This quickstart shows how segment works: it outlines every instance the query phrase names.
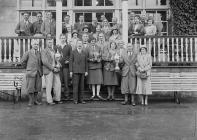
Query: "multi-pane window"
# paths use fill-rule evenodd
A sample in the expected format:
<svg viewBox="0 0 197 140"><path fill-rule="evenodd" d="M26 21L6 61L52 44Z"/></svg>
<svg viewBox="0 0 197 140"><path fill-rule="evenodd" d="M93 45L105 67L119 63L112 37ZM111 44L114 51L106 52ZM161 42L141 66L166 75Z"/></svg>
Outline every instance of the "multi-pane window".
<svg viewBox="0 0 197 140"><path fill-rule="evenodd" d="M128 2L129 6L133 6L131 7L138 6L142 6L142 0L129 0Z"/></svg>
<svg viewBox="0 0 197 140"><path fill-rule="evenodd" d="M87 23L91 23L92 21L92 13L90 12L82 12L84 13L81 12L79 13L75 13L75 22L78 22L79 20L79 16L82 15L84 16L84 22Z"/></svg>
<svg viewBox="0 0 197 140"><path fill-rule="evenodd" d="M96 6L113 6L114 4L114 0L96 0Z"/></svg>
<svg viewBox="0 0 197 140"><path fill-rule="evenodd" d="M144 1L146 2L146 8L152 8L156 6L166 6L167 4L167 0L148 0Z"/></svg>
<svg viewBox="0 0 197 140"><path fill-rule="evenodd" d="M42 7L42 1L40 0L20 0L20 7L24 8L29 7Z"/></svg>
<svg viewBox="0 0 197 140"><path fill-rule="evenodd" d="M77 6L92 6L92 0L74 0L74 5Z"/></svg>

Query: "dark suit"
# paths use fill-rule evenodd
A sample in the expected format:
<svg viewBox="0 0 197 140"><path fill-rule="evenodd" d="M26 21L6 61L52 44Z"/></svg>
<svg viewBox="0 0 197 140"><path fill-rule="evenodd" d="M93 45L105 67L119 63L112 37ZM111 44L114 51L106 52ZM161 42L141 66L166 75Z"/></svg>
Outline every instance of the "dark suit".
<svg viewBox="0 0 197 140"><path fill-rule="evenodd" d="M60 73L61 82L63 83L64 81L64 93L66 97L68 97L70 93L69 90L69 85L68 87L69 83L69 63L65 64L65 62L70 60L70 58L72 51L72 47L69 45L65 45L62 49L62 47L57 45L54 49L56 53L58 49L59 53L60 52L61 55L62 53L62 59L60 60L62 67Z"/></svg>
<svg viewBox="0 0 197 140"><path fill-rule="evenodd" d="M42 34L41 31L41 26L43 22L42 19L41 21L37 21L33 23L33 34Z"/></svg>
<svg viewBox="0 0 197 140"><path fill-rule="evenodd" d="M21 64L27 65L26 66L26 75L27 83L26 84L27 88L27 92L30 93L39 92L41 91L42 83L42 78L41 80L42 74L42 70L41 65L42 67L41 60L41 56L40 52L35 53L35 52L32 48L30 51L26 52L23 56L21 60Z"/></svg>
<svg viewBox="0 0 197 140"><path fill-rule="evenodd" d="M82 35L82 31L84 26L85 26L85 23L84 22L80 24L79 22L78 22L74 24L74 29L78 31L79 35Z"/></svg>
<svg viewBox="0 0 197 140"><path fill-rule="evenodd" d="M88 71L87 57L85 52L83 50L80 54L77 49L72 52L70 61L69 66L70 72L73 72L73 98L75 102L82 102L83 100L84 84L84 75L85 77L84 73Z"/></svg>
<svg viewBox="0 0 197 140"><path fill-rule="evenodd" d="M27 25L24 21L25 20L21 21L17 24L15 31L16 34L18 34L18 36L31 36L33 33L33 26L31 22L30 24L29 20Z"/></svg>
<svg viewBox="0 0 197 140"><path fill-rule="evenodd" d="M51 23L48 19L44 21L41 26L41 30L42 34L46 36L46 35L51 34L51 36L56 36L56 21L52 19Z"/></svg>

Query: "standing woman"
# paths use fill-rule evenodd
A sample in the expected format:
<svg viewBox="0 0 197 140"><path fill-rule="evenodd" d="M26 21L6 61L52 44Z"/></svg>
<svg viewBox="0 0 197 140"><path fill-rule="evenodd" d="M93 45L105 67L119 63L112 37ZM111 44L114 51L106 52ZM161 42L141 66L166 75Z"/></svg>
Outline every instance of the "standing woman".
<svg viewBox="0 0 197 140"><path fill-rule="evenodd" d="M136 92L139 96L140 94L141 100L141 104L144 105L148 105L148 95L151 95L152 94L151 85L151 73L152 61L151 57L147 52L147 47L144 45L143 44L140 48L140 54L138 54L137 58L137 62L136 64L138 72L137 73L139 72L139 75L137 75L137 88ZM142 78L140 75L140 73L143 73L141 72L146 73L146 76Z"/></svg>
<svg viewBox="0 0 197 140"><path fill-rule="evenodd" d="M122 102L122 105L126 105L130 103L129 99L129 95L131 95L131 102L134 107L135 105L134 96L136 93L136 86L137 82L136 73L136 67L135 65L137 60L137 56L135 52L134 54L133 47L130 43L130 46L129 44L126 50L122 53L120 62L123 64L122 70L122 74L121 89L121 93L124 94L125 98L124 102Z"/></svg>
<svg viewBox="0 0 197 140"><path fill-rule="evenodd" d="M70 44L72 48L72 50L75 50L77 46L77 41L81 39L78 38L78 31L77 30L73 30L72 35L72 37L69 43L67 44Z"/></svg>
<svg viewBox="0 0 197 140"><path fill-rule="evenodd" d="M111 28L109 23L107 19L104 19L103 24L103 26L101 30L104 32L105 38L108 42L109 40L110 35L111 31Z"/></svg>
<svg viewBox="0 0 197 140"><path fill-rule="evenodd" d="M117 52L118 52L117 50L117 46L115 42L111 42L109 48L107 48L103 49L103 51L102 58L104 62L103 75L104 81L104 85L108 86L107 87L108 95L107 99L110 100L114 100L114 96L115 88L118 84L118 77L116 72L115 71L115 63L114 58Z"/></svg>
<svg viewBox="0 0 197 140"><path fill-rule="evenodd" d="M117 26L113 27L111 31L111 35L109 39L109 42L115 41L116 43L116 44L120 41L121 37L121 36L117 27L115 27Z"/></svg>
<svg viewBox="0 0 197 140"><path fill-rule="evenodd" d="M99 95L100 91L101 85L103 82L102 68L101 59L101 48L100 48L95 44L96 42L96 38L93 38L93 36L90 40L90 46L89 46L87 54L88 54L88 73L89 73L88 77L88 81L87 81L88 83L91 87L93 94L91 98L92 99L94 99L97 94L98 99L99 98L103 98Z"/></svg>
<svg viewBox="0 0 197 140"><path fill-rule="evenodd" d="M99 34L101 31L101 25L99 24L97 24L96 28L96 32L92 34L94 35L92 35L95 39L96 37L96 41L100 40L99 39Z"/></svg>

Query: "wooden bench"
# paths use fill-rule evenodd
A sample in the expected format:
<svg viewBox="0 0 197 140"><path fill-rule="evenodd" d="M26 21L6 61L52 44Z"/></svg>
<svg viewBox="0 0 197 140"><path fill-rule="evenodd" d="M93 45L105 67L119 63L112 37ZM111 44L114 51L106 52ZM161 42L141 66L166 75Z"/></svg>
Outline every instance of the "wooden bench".
<svg viewBox="0 0 197 140"><path fill-rule="evenodd" d="M9 95L13 97L13 102L15 103L17 100L18 102L19 96L21 100L21 92L22 82L24 75L24 73L0 73L0 91L1 93ZM12 93L11 95L8 91L11 91Z"/></svg>
<svg viewBox="0 0 197 140"><path fill-rule="evenodd" d="M197 91L197 72L158 72L152 71L151 79L151 83L152 91L170 91L174 92L175 101L176 103L180 103L180 100L178 96L178 92L185 91L189 92L193 91Z"/></svg>

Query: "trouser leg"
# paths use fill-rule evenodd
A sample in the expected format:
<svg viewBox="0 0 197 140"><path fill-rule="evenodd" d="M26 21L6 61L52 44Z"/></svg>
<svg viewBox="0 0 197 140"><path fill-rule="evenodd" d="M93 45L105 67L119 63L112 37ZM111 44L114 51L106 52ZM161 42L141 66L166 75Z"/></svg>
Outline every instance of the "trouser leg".
<svg viewBox="0 0 197 140"><path fill-rule="evenodd" d="M46 97L47 103L52 103L53 102L51 93L53 81L53 72L51 72L47 75L45 75L46 87Z"/></svg>
<svg viewBox="0 0 197 140"><path fill-rule="evenodd" d="M80 85L79 90L78 94L79 92L79 101L82 102L84 97L84 78L85 78L84 74L80 74L79 85Z"/></svg>
<svg viewBox="0 0 197 140"><path fill-rule="evenodd" d="M73 74L73 101L78 102L78 94L79 90L78 92L79 88L79 74Z"/></svg>
<svg viewBox="0 0 197 140"><path fill-rule="evenodd" d="M56 74L53 74L53 82L54 96L54 100L56 101L60 101L61 99L61 86L60 75L58 73L54 73Z"/></svg>
<svg viewBox="0 0 197 140"><path fill-rule="evenodd" d="M64 68L63 71L64 87L64 93L66 97L70 96L69 93L70 93L69 88L68 84L69 86L69 69L68 68Z"/></svg>

